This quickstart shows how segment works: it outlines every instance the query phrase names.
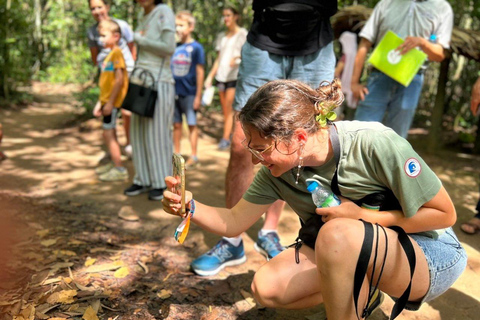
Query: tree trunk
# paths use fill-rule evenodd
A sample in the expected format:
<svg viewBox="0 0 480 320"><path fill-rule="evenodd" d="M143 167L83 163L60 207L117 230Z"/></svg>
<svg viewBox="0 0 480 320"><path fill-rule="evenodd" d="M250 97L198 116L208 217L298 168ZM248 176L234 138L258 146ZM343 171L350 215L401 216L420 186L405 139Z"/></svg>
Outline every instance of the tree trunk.
<svg viewBox="0 0 480 320"><path fill-rule="evenodd" d="M428 152L433 154L442 143L441 138L442 122L444 111L444 107L446 91L446 85L448 78L449 65L451 57L446 57L441 63L440 67L440 71L438 83L437 88L437 93L435 98L435 102L431 117L431 127L428 138L429 142L428 147Z"/></svg>
<svg viewBox="0 0 480 320"><path fill-rule="evenodd" d="M9 46L10 46L9 42L10 14L11 4L11 0L7 0L6 4L5 13L5 25L6 23L5 32L5 39L3 56L4 60L3 79L3 95L7 102L10 98L10 94L9 81L8 79L10 70L10 63Z"/></svg>

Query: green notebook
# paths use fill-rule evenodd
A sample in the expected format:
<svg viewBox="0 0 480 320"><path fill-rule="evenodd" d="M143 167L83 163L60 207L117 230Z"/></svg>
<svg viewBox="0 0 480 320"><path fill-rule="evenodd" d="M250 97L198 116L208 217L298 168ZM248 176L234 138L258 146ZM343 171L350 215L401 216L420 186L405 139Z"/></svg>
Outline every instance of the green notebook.
<svg viewBox="0 0 480 320"><path fill-rule="evenodd" d="M387 31L387 32L379 43L375 48L368 61L376 68L398 82L406 87L410 84L413 79L428 56L422 51L415 48L411 50L403 56L399 54L395 49L405 41L392 31Z"/></svg>

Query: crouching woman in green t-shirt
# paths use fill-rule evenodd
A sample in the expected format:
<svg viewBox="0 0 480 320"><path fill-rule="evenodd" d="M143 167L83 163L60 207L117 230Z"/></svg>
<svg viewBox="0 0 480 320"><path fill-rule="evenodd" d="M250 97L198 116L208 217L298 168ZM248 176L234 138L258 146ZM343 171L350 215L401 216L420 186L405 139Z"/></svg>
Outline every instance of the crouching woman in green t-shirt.
<svg viewBox="0 0 480 320"><path fill-rule="evenodd" d="M237 205L230 209L210 207L193 200L191 192L187 192L187 204L196 206L192 221L205 230L227 237L237 236L252 226L277 199L285 200L305 224L315 217L323 222L315 241L303 246L300 240L295 246L285 250L258 270L252 284L253 293L260 304L274 308L302 309L325 303L328 320L365 318L381 301L381 292L385 292L400 304L395 314L404 307L416 311L423 302L431 300L446 291L462 273L466 265L467 257L451 228L456 220L455 208L448 194L438 178L406 141L390 129L377 122L330 122L334 117L331 111L343 101L340 84L336 81L323 84L315 90L300 82L291 80L280 80L267 83L256 91L238 115L247 139L242 143L252 154L252 163L262 165L249 189ZM339 207L316 208L307 187L308 178L316 179L324 186L330 186L341 199ZM398 206L394 209L374 211L357 204L368 195L391 192ZM178 183L174 177L167 177L163 203L164 211L178 216L180 196L169 191ZM391 229L392 226L399 226L407 233L411 250L403 249L402 233Z"/></svg>

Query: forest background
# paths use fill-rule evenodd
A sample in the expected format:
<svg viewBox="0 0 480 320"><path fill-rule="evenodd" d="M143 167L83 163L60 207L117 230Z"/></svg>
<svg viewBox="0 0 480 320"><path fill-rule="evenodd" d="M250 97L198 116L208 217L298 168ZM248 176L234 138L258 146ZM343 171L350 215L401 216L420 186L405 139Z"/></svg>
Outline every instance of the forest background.
<svg viewBox="0 0 480 320"><path fill-rule="evenodd" d="M98 96L98 90L95 85L94 81L97 70L92 64L85 31L94 23L86 0L0 0L0 107L15 104L27 103L32 99L28 89L32 81L39 81L59 83L80 83L85 85L84 90L79 97L85 110L85 118L90 115L90 110ZM414 127L423 128L427 133L432 123L431 119L440 80L445 84L445 98L441 100L443 111L437 132L442 134L433 138L441 144L453 146L476 152L480 151L480 138L478 120L472 116L469 110L469 103L472 85L480 74L480 62L453 53L449 60L447 77L443 81L440 76L440 63L431 63L427 72L421 99L414 123ZM182 10L191 10L197 20L194 38L204 46L206 53L206 70L209 70L215 59L214 43L216 36L223 28L221 12L224 6L232 5L238 9L242 16L241 25L248 29L252 19L251 1L179 0L181 1L166 1L175 12ZM480 0L449 0L455 15L454 25L465 30L480 31ZM111 0L111 16L125 20L135 29L139 7L134 0ZM338 0L339 10L349 6L361 4L372 9L379 0L354 1L350 0ZM336 40L337 57L340 57L340 46ZM211 108L220 110L218 102Z"/></svg>

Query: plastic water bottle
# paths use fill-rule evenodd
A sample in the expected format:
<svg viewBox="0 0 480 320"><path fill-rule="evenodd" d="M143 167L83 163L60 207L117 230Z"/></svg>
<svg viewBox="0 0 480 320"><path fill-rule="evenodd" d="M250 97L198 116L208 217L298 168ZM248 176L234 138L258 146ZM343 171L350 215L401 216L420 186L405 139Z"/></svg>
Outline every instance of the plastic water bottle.
<svg viewBox="0 0 480 320"><path fill-rule="evenodd" d="M312 194L312 198L315 205L320 208L321 207L325 208L326 207L331 207L340 205L341 202L335 194L326 188L321 185L318 181L314 180L307 186L307 190Z"/></svg>

